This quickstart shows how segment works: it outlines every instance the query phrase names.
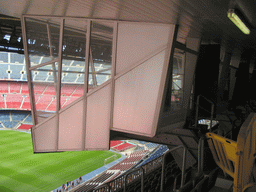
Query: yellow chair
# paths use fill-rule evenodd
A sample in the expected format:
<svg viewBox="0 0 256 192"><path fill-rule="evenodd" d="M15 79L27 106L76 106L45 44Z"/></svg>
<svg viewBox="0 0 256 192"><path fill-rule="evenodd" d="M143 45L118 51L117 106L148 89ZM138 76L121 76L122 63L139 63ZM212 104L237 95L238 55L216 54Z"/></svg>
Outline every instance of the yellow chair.
<svg viewBox="0 0 256 192"><path fill-rule="evenodd" d="M245 192L248 185L252 183L252 178L251 180L253 166L255 161L256 151L256 113L251 113L243 124L239 132L238 136L237 141L230 140L216 134L210 132L206 134L210 148L216 163L224 172L230 175L234 179L233 192Z"/></svg>

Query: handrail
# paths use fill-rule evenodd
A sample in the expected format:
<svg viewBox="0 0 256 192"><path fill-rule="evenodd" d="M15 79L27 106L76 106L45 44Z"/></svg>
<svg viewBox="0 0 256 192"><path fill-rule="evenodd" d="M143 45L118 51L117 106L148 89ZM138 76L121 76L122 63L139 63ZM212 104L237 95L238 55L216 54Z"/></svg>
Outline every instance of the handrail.
<svg viewBox="0 0 256 192"><path fill-rule="evenodd" d="M196 117L195 124L195 128L197 128L198 124L199 106L200 98L204 98L203 99L211 104L211 114L210 129L210 133L212 130L212 125L214 110L215 105L212 101L201 95L198 95L197 99L196 110Z"/></svg>
<svg viewBox="0 0 256 192"><path fill-rule="evenodd" d="M137 168L133 170L128 171L125 176L124 185L124 192L126 192L126 188L127 180L128 175L139 170L140 170L142 174L141 177L141 192L145 191L144 190L144 171L142 167L138 167L140 168Z"/></svg>
<svg viewBox="0 0 256 192"><path fill-rule="evenodd" d="M104 184L99 186L94 189L93 192L96 192L98 190L104 188L102 187L107 187L108 191L110 191L110 187L108 183L106 183Z"/></svg>
<svg viewBox="0 0 256 192"><path fill-rule="evenodd" d="M164 173L165 167L166 155L178 149L182 148L184 149L183 158L182 173L181 183L181 187L183 186L184 182L185 165L186 161L187 151L186 147L182 145L179 146L174 148L173 148L166 152L163 156L162 166L161 179L160 191L163 191L164 179Z"/></svg>

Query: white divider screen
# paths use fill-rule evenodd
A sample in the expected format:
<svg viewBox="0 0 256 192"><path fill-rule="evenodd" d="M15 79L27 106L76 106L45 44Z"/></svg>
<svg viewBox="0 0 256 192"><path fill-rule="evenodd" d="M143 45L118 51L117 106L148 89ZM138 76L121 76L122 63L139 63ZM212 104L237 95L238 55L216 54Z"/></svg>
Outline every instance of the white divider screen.
<svg viewBox="0 0 256 192"><path fill-rule="evenodd" d="M163 92L163 86L165 81L170 52L168 48L171 44L170 39L172 39L174 32L174 26L170 25L161 25L130 23L120 23L118 26L117 51L116 71L118 76L115 82L114 109L113 118L113 130L151 137L155 135L156 129L155 123L158 121L159 111L158 101L161 100Z"/></svg>
<svg viewBox="0 0 256 192"><path fill-rule="evenodd" d="M59 120L59 131L58 150L63 151L83 150L83 139L82 135L83 131L83 106L84 100L82 99L78 99L74 104L67 109L65 109L62 111L60 111Z"/></svg>
<svg viewBox="0 0 256 192"><path fill-rule="evenodd" d="M38 124L37 127L32 130L33 141L34 147L34 151L37 152L49 152L56 151L57 135L57 126L56 128L57 121L57 117L58 116L54 115L53 116L49 118L41 124Z"/></svg>
<svg viewBox="0 0 256 192"><path fill-rule="evenodd" d="M41 110L42 121L37 120L35 110L32 111L35 124L32 129L34 149L35 152L71 151L80 150L109 150L110 129L145 136L154 136L156 131L169 61L174 33L175 25L116 21L79 18L52 17L48 16L28 16L24 15L22 19L24 50L26 56L28 80L31 100L38 99L36 92L41 94L41 103L34 102L33 106ZM54 58L51 62L41 63L32 66L29 60L29 49L33 57L35 53L34 49L38 49L36 57L44 53ZM39 92L36 88L32 89L37 77L42 77L42 83L50 81L55 84L47 87L47 91ZM41 41L47 35L48 39L47 44L51 49L49 54ZM32 32L26 30L25 25L27 17L31 23ZM45 29L45 34L41 35L40 30L41 23ZM49 75L56 71L56 79ZM51 69L52 63L58 63L55 68ZM46 22L50 17L53 23ZM56 26L51 32L51 26ZM44 84L38 86L41 90ZM30 76L31 72L38 72ZM89 83L86 81L89 76ZM29 38L25 35L27 32Z"/></svg>
<svg viewBox="0 0 256 192"><path fill-rule="evenodd" d="M115 87L114 114L114 122L113 127L123 131L136 134L140 134L150 136L152 135L152 129L158 96L164 62L165 55L166 51L164 50L158 54L126 74L116 80Z"/></svg>
<svg viewBox="0 0 256 192"><path fill-rule="evenodd" d="M85 144L85 148L88 150L108 150L109 148L110 123L111 93L111 86L112 85L108 84L107 85L98 90L92 94L88 96L87 100L86 125Z"/></svg>
<svg viewBox="0 0 256 192"><path fill-rule="evenodd" d="M117 52L116 69L117 74L124 70L125 70L131 66L138 64L142 60L155 54L162 48L167 46L168 41L171 30L175 27L168 25L155 24L133 23L119 23L118 26Z"/></svg>

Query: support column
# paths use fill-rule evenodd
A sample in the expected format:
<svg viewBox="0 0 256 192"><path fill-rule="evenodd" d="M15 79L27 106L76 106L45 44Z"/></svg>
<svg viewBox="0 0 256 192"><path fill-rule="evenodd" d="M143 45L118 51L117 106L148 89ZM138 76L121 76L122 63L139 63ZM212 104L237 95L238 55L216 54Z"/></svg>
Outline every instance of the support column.
<svg viewBox="0 0 256 192"><path fill-rule="evenodd" d="M228 96L225 94L227 85L228 83L230 71L230 64L232 53L230 52L225 52L225 55L224 60L222 64L222 71L221 69L220 75L218 87L219 94L218 95L218 103L220 103L228 100Z"/></svg>
<svg viewBox="0 0 256 192"><path fill-rule="evenodd" d="M232 105L233 107L241 105L244 105L249 98L249 71L250 63L252 56L252 50L247 50L242 53L240 62L239 67L236 73L236 81L233 94L232 101Z"/></svg>
<svg viewBox="0 0 256 192"><path fill-rule="evenodd" d="M218 92L218 80L219 74L220 52L220 45L201 45L195 74L195 102L197 99L198 95L201 95L217 104ZM201 116L206 117L210 117L211 111L211 105L210 105L202 100L199 105L205 109L199 109L199 117ZM214 109L214 114L216 110L217 109Z"/></svg>

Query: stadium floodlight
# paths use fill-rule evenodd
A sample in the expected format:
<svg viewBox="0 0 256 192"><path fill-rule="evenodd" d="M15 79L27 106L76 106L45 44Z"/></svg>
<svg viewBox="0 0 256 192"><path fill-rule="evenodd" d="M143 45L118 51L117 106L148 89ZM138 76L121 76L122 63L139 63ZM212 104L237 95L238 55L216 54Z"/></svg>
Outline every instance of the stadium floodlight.
<svg viewBox="0 0 256 192"><path fill-rule="evenodd" d="M250 34L250 30L249 27L247 27L241 16L239 18L239 15L235 9L229 9L227 15L230 20L245 34L249 35Z"/></svg>

